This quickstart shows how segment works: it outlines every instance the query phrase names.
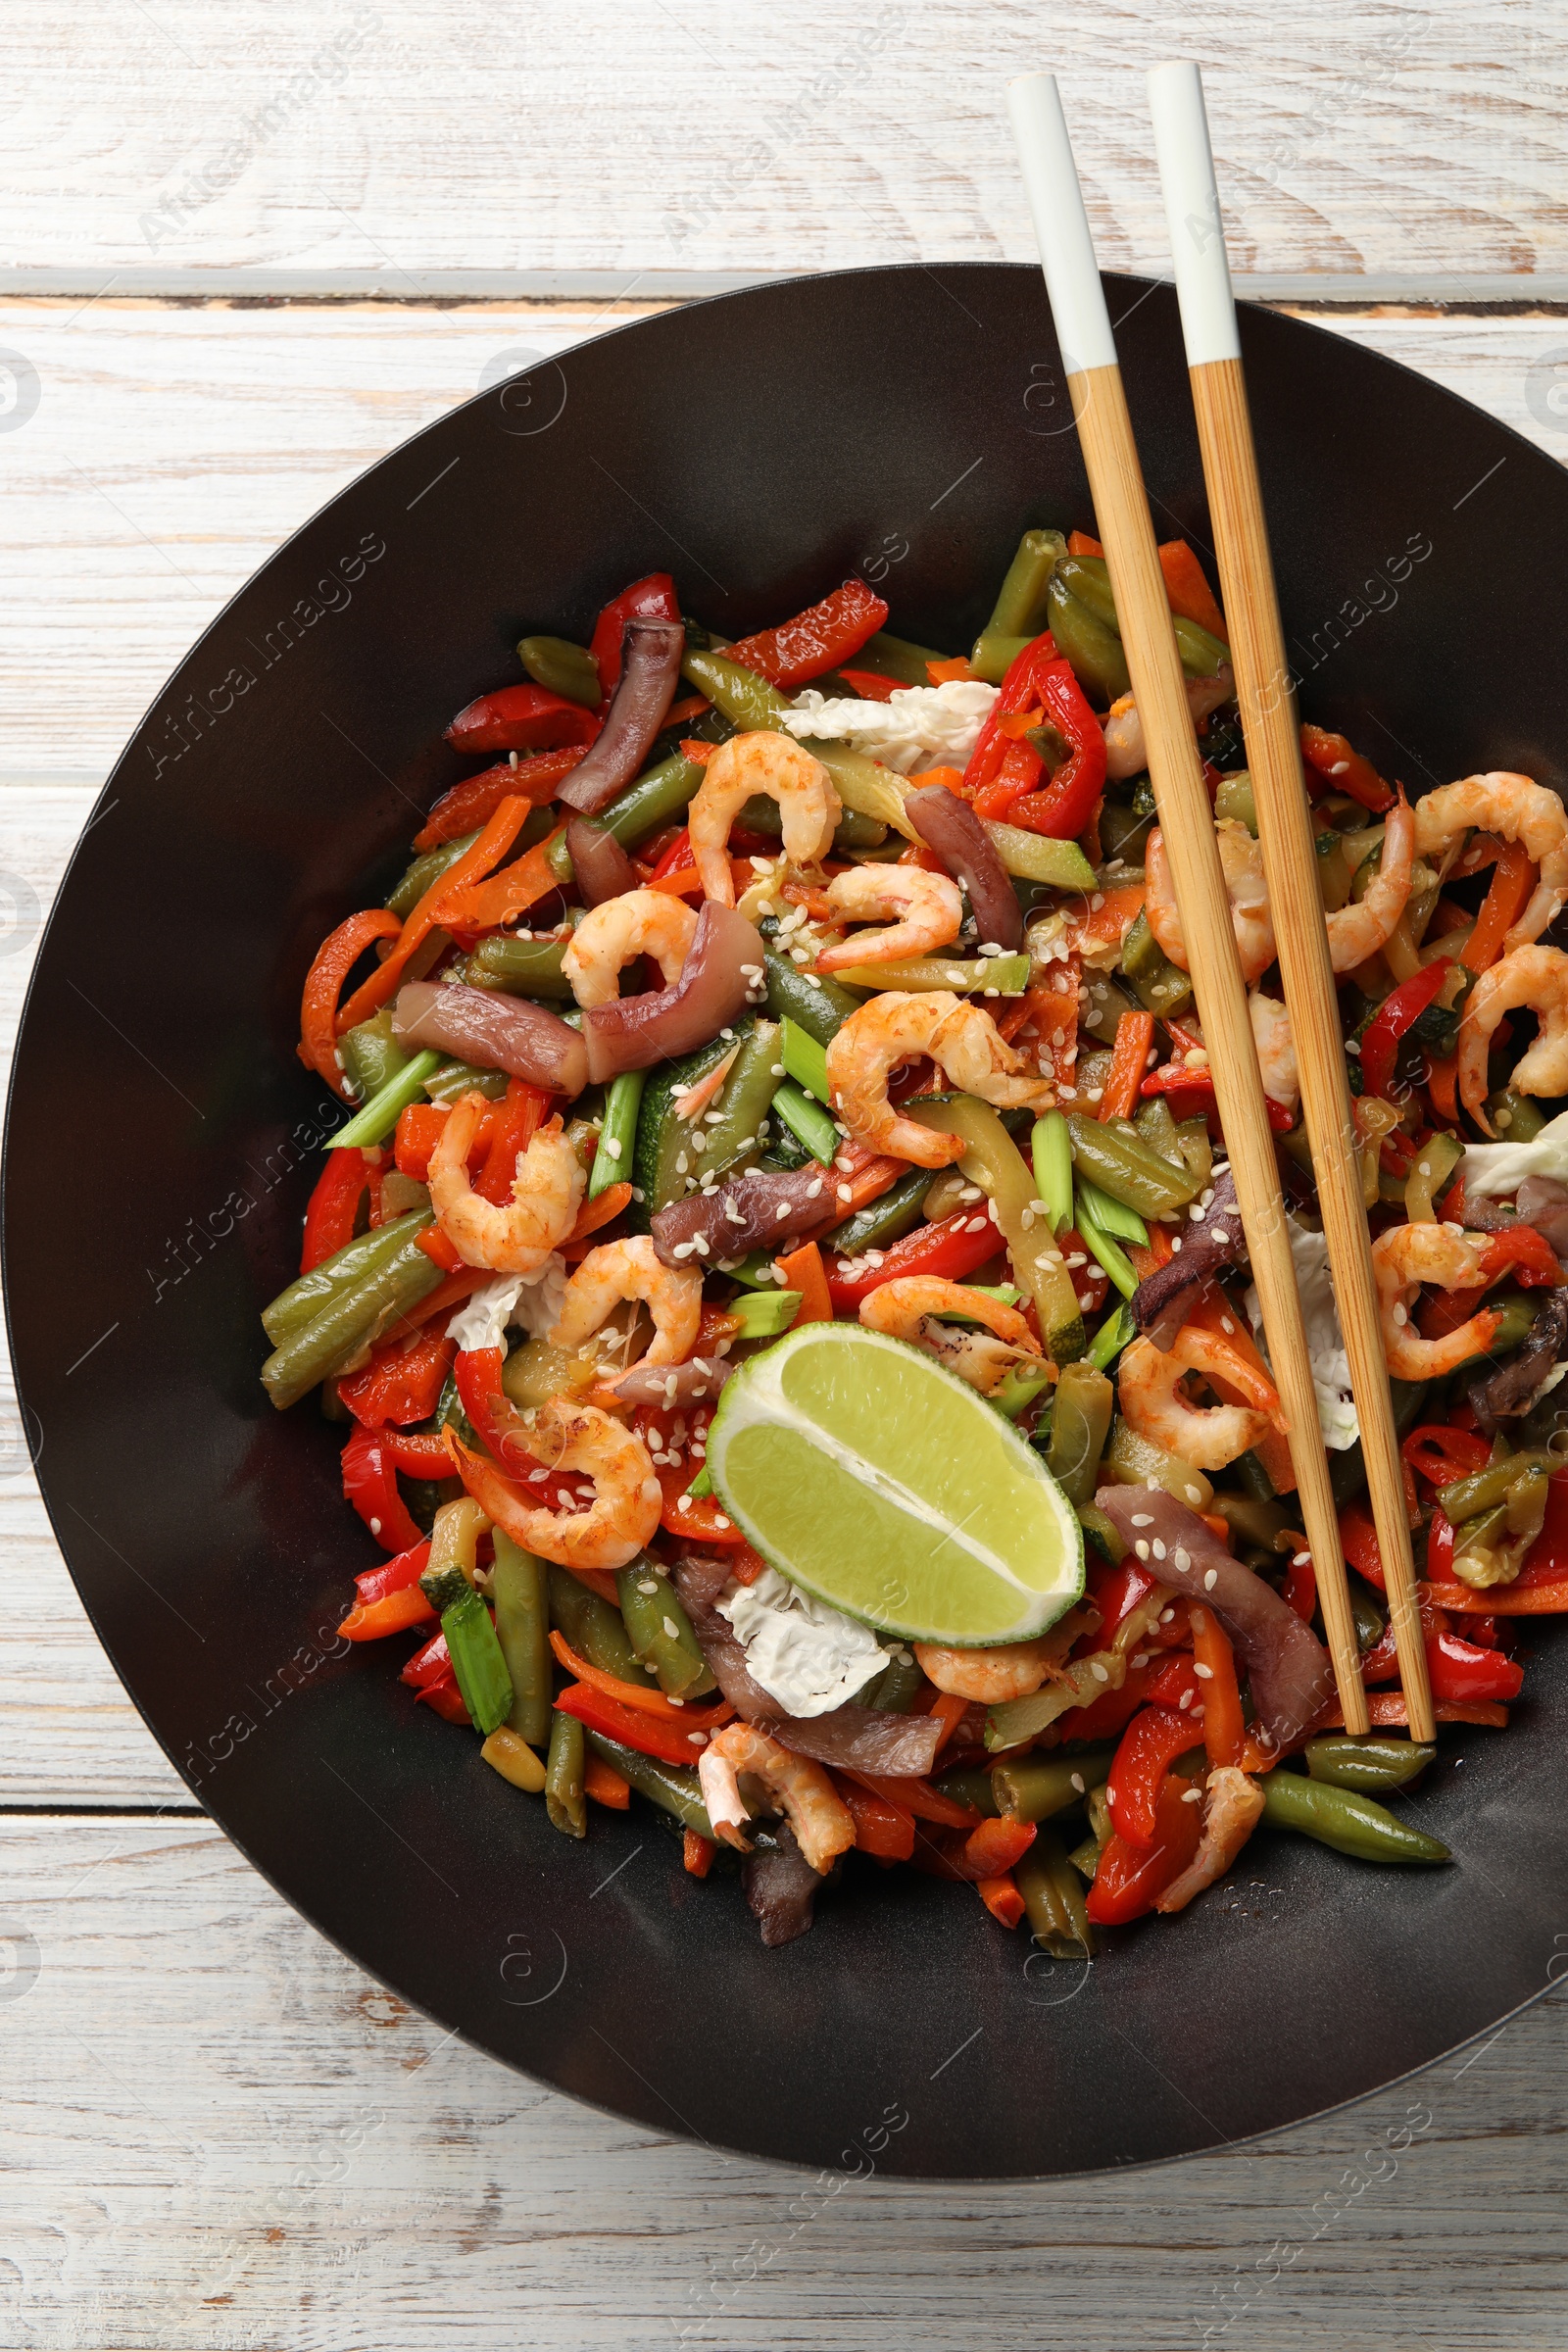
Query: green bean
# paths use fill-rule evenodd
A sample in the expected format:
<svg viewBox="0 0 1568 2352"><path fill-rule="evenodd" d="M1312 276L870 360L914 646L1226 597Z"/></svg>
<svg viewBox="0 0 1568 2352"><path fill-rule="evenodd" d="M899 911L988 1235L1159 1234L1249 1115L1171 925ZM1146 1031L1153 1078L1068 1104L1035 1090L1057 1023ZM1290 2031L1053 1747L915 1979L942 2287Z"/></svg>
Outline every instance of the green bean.
<svg viewBox="0 0 1568 2352"><path fill-rule="evenodd" d="M1092 1221L1102 1235L1148 1247L1148 1226L1136 1212L1087 1179L1081 1179L1076 1189L1076 1204L1079 1211L1087 1210Z"/></svg>
<svg viewBox="0 0 1568 2352"><path fill-rule="evenodd" d="M1069 1862L1087 1884L1092 1884L1098 1870L1099 1860L1102 1849L1092 1835L1083 1839L1068 1855Z"/></svg>
<svg viewBox="0 0 1568 2352"><path fill-rule="evenodd" d="M926 647L906 641L885 632L877 632L854 658L853 666L896 679L903 685L926 686L930 683L927 662L944 661L951 658Z"/></svg>
<svg viewBox="0 0 1568 2352"><path fill-rule="evenodd" d="M793 962L770 946L765 946L763 957L767 991L766 1010L773 1019L790 1023L824 1049L850 1015L859 1009L861 1000L831 979L809 980ZM802 1083L811 1085L798 1069L791 1073ZM825 1101L825 1072L822 1081Z"/></svg>
<svg viewBox="0 0 1568 2352"><path fill-rule="evenodd" d="M608 1091L598 1149L589 1175L586 1198L592 1201L615 1182L630 1175L634 1154L640 1105L648 1072L641 1069L617 1074Z"/></svg>
<svg viewBox="0 0 1568 2352"><path fill-rule="evenodd" d="M1108 1807L1108 1786L1102 1782L1090 1788L1087 1800L1087 1807L1092 1835L1102 1852L1115 1831Z"/></svg>
<svg viewBox="0 0 1568 2352"><path fill-rule="evenodd" d="M1176 1130L1176 1142L1197 1193L1206 1188L1212 1175L1213 1151L1206 1120L1200 1115L1178 1123Z"/></svg>
<svg viewBox="0 0 1568 2352"><path fill-rule="evenodd" d="M638 1659L619 1611L591 1591L566 1569L552 1564L548 1577L550 1616L572 1650L602 1671L627 1682L656 1688L656 1679Z"/></svg>
<svg viewBox="0 0 1568 2352"><path fill-rule="evenodd" d="M487 1736L508 1722L514 1703L514 1691L504 1653L484 1600L468 1582L461 1567L427 1569L418 1583L427 1599L438 1609L460 1692L476 1729Z"/></svg>
<svg viewBox="0 0 1568 2352"><path fill-rule="evenodd" d="M736 1058L721 1090L708 1113L688 1129L694 1177L699 1173L706 1179L720 1176L756 1155L781 1082L775 1072L780 1059L778 1027L768 1020L758 1020L739 1031L742 1041Z"/></svg>
<svg viewBox="0 0 1568 2352"><path fill-rule="evenodd" d="M579 1720L559 1710L553 1710L546 1769L545 1798L548 1817L558 1832L579 1838L587 1837L587 1803L584 1786L585 1747L584 1729Z"/></svg>
<svg viewBox="0 0 1568 2352"><path fill-rule="evenodd" d="M494 1561L488 1586L495 1608L495 1628L512 1685L513 1699L508 1726L533 1747L545 1742L551 1732L553 1658L549 1643L548 1573L546 1563L519 1547L499 1526L493 1530Z"/></svg>
<svg viewBox="0 0 1568 2352"><path fill-rule="evenodd" d="M1069 591L1104 626L1120 637L1120 629L1105 558L1068 557L1059 568L1059 576ZM1172 626L1186 674L1206 677L1215 675L1229 657L1227 648L1197 623L1180 614L1172 614Z"/></svg>
<svg viewBox="0 0 1568 2352"><path fill-rule="evenodd" d="M833 849L839 853L859 852L880 849L888 840L888 825L847 808L841 816L833 836ZM734 818L735 828L776 840L782 837L782 810L770 795L760 794L747 801ZM894 845L895 853L904 846L901 838Z"/></svg>
<svg viewBox="0 0 1568 2352"><path fill-rule="evenodd" d="M862 1701L867 1706L883 1712L907 1714L924 1682L923 1673L911 1656L895 1656Z"/></svg>
<svg viewBox="0 0 1568 2352"><path fill-rule="evenodd" d="M832 1116L797 1086L787 1081L778 1086L773 1101L773 1107L778 1116L820 1164L831 1168L842 1140Z"/></svg>
<svg viewBox="0 0 1568 2352"><path fill-rule="evenodd" d="M1075 1172L1143 1217L1158 1217L1190 1203L1197 1190L1188 1171L1176 1169L1144 1142L1130 1122L1099 1120L1072 1112L1067 1116Z"/></svg>
<svg viewBox="0 0 1568 2352"><path fill-rule="evenodd" d="M1000 589L987 628L992 631L1032 638L1046 626L1050 581L1058 563L1067 555L1065 536L1057 530L1032 529L1024 533Z"/></svg>
<svg viewBox="0 0 1568 2352"><path fill-rule="evenodd" d="M705 767L676 752L648 769L597 814L596 823L612 834L622 848L630 850L646 837L682 816L702 781ZM571 885L574 875L563 833L545 854L548 866L564 888Z"/></svg>
<svg viewBox="0 0 1568 2352"><path fill-rule="evenodd" d="M394 1129L401 1111L425 1091L426 1082L442 1064L442 1054L425 1049L413 1056L331 1139L330 1149L368 1149L384 1142Z"/></svg>
<svg viewBox="0 0 1568 2352"><path fill-rule="evenodd" d="M986 628L976 640L968 658L970 667L975 676L993 685L1001 685L1013 662L1032 641L1028 636Z"/></svg>
<svg viewBox="0 0 1568 2352"><path fill-rule="evenodd" d="M786 1015L781 1021L779 1031L779 1058L787 1075L824 1106L830 1103L831 1096L827 1077L825 1048L812 1034L804 1029L792 1016Z"/></svg>
<svg viewBox="0 0 1568 2352"><path fill-rule="evenodd" d="M518 939L497 933L481 941L467 961L466 981L471 986L537 998L565 1000L571 997L571 986L563 969L563 958L570 943L568 939Z"/></svg>
<svg viewBox="0 0 1568 2352"><path fill-rule="evenodd" d="M1407 1221L1411 1223L1436 1221L1435 1198L1443 1190L1464 1154L1465 1147L1457 1138L1439 1133L1431 1136L1420 1148L1405 1185L1404 1201Z"/></svg>
<svg viewBox="0 0 1568 2352"><path fill-rule="evenodd" d="M450 1105L466 1094L477 1092L493 1102L504 1100L508 1085L508 1073L503 1070L482 1068L458 1060L443 1060L439 1068L425 1081L423 1090L432 1102Z"/></svg>
<svg viewBox="0 0 1568 2352"><path fill-rule="evenodd" d="M996 1818L1000 1810L993 1788L991 1774L983 1767L964 1767L951 1770L941 1775L933 1784L941 1793L959 1803L968 1805L987 1818Z"/></svg>
<svg viewBox="0 0 1568 2352"><path fill-rule="evenodd" d="M409 866L384 904L392 911L406 918L436 880L476 842L479 836L477 828L453 841L440 844L416 858Z"/></svg>
<svg viewBox="0 0 1568 2352"><path fill-rule="evenodd" d="M822 1240L822 1250L852 1256L873 1248L883 1249L908 1232L920 1221L925 1194L931 1189L932 1171L915 1166L876 1200L852 1214Z"/></svg>
<svg viewBox="0 0 1568 2352"><path fill-rule="evenodd" d="M1436 1744L1381 1737L1355 1738L1337 1734L1323 1736L1308 1741L1304 1754L1310 1778L1342 1788L1367 1791L1406 1786L1437 1758Z"/></svg>
<svg viewBox="0 0 1568 2352"><path fill-rule="evenodd" d="M368 1274L389 1260L412 1235L432 1221L433 1211L411 1214L355 1238L319 1265L295 1279L264 1310L261 1318L265 1331L276 1346L314 1320L329 1302L349 1293Z"/></svg>
<svg viewBox="0 0 1568 2352"><path fill-rule="evenodd" d="M596 662L587 650L567 640L548 635L528 635L517 642L517 657L530 678L550 692L597 711L605 695Z"/></svg>
<svg viewBox="0 0 1568 2352"><path fill-rule="evenodd" d="M758 676L719 654L688 648L681 673L738 728L782 731L782 718L790 700ZM844 807L907 834L910 826L903 810L904 781L884 765L839 742L811 740L811 753L828 771Z"/></svg>
<svg viewBox="0 0 1568 2352"><path fill-rule="evenodd" d="M714 1832L703 1801L697 1772L670 1766L618 1742L592 1729L586 1733L587 1743L637 1790L676 1818L685 1827L713 1841Z"/></svg>
<svg viewBox="0 0 1568 2352"><path fill-rule="evenodd" d="M1244 770L1221 778L1214 798L1214 814L1216 821L1232 820L1245 824L1253 838L1257 838L1258 828L1250 774Z"/></svg>
<svg viewBox="0 0 1568 2352"><path fill-rule="evenodd" d="M1504 1501L1523 1473L1556 1467L1545 1453L1505 1454L1481 1471L1453 1482L1438 1491L1436 1500L1443 1511L1455 1527Z"/></svg>
<svg viewBox="0 0 1568 2352"><path fill-rule="evenodd" d="M1176 1123L1167 1102L1159 1096L1143 1103L1137 1113L1134 1123L1137 1133L1147 1146L1163 1159L1179 1168L1185 1168L1186 1162L1178 1144Z"/></svg>
<svg viewBox="0 0 1568 2352"><path fill-rule="evenodd" d="M1046 1206L1053 1235L1058 1235L1071 1221L1073 1203L1071 1143L1064 1114L1053 1110L1038 1118L1032 1131L1031 1152L1037 1194Z"/></svg>
<svg viewBox="0 0 1568 2352"><path fill-rule="evenodd" d="M1003 1813L1012 1819L1026 1822L1043 1820L1085 1801L1088 1790L1104 1781L1115 1752L1115 1742L1070 1754L1029 1754L997 1763L991 1769L991 1782Z"/></svg>
<svg viewBox="0 0 1568 2352"><path fill-rule="evenodd" d="M1200 1514L1210 1510L1213 1489L1203 1474L1134 1432L1126 1421L1119 1419L1113 1424L1105 1454L1105 1470L1116 1484L1144 1486L1151 1480Z"/></svg>
<svg viewBox="0 0 1568 2352"><path fill-rule="evenodd" d="M1263 1820L1274 1828L1295 1830L1352 1857L1375 1862L1436 1864L1451 1860L1450 1850L1439 1840L1410 1827L1367 1795L1279 1768L1262 1776L1264 1797Z"/></svg>
<svg viewBox="0 0 1568 2352"><path fill-rule="evenodd" d="M393 1015L390 1007L383 1007L379 1012L346 1032L338 1042L338 1056L356 1102L365 1102L403 1071L409 1058L393 1036Z"/></svg>
<svg viewBox="0 0 1568 2352"><path fill-rule="evenodd" d="M1487 1307L1499 1315L1499 1321L1485 1351L1486 1358L1495 1359L1517 1348L1533 1328L1544 1294L1537 1292L1529 1293L1509 1285L1492 1294L1486 1301Z"/></svg>
<svg viewBox="0 0 1568 2352"><path fill-rule="evenodd" d="M427 1214L417 1212L398 1225L404 1235L398 1246L344 1291L337 1291L306 1324L291 1331L262 1367L261 1379L274 1406L285 1410L320 1381L343 1371L443 1279L440 1268L418 1248L415 1230L430 1222Z"/></svg>
<svg viewBox="0 0 1568 2352"><path fill-rule="evenodd" d="M1085 1360L1102 1372L1108 1372L1111 1364L1137 1334L1137 1326L1129 1306L1124 1300L1099 1329L1092 1342Z"/></svg>
<svg viewBox="0 0 1568 2352"><path fill-rule="evenodd" d="M1104 975L1086 970L1084 977L1088 1002L1080 1022L1084 1031L1107 1048L1114 1045L1118 1023L1123 1013L1140 1010L1137 1001ZM1083 1071L1088 1066L1086 1057L1080 1068L1078 1083L1084 1085Z"/></svg>
<svg viewBox="0 0 1568 2352"><path fill-rule="evenodd" d="M1065 564L1058 564L1048 591L1050 625L1060 654L1068 661L1080 684L1102 707L1107 707L1130 689L1130 680L1120 637L1068 588Z"/></svg>
<svg viewBox="0 0 1568 2352"><path fill-rule="evenodd" d="M1043 835L994 819L982 819L984 827L1008 876L1062 891L1091 892L1096 888L1096 873L1076 842Z"/></svg>
<svg viewBox="0 0 1568 2352"><path fill-rule="evenodd" d="M1489 1097L1486 1108L1492 1125L1501 1137L1512 1143L1532 1143L1545 1124L1545 1118L1535 1100L1505 1087Z"/></svg>
<svg viewBox="0 0 1568 2352"><path fill-rule="evenodd" d="M643 1556L615 1574L621 1614L631 1644L645 1668L654 1672L664 1694L681 1699L701 1695L716 1688L687 1614L668 1577Z"/></svg>
<svg viewBox="0 0 1568 2352"><path fill-rule="evenodd" d="M1015 1866L1013 1876L1034 1940L1054 1959L1089 1959L1097 1948L1094 1929L1088 1917L1081 1879L1073 1869L1060 1837L1054 1829L1042 1828L1024 1860Z"/></svg>
<svg viewBox="0 0 1568 2352"><path fill-rule="evenodd" d="M1102 809L1100 830L1102 853L1106 861L1135 868L1143 865L1147 851L1148 838L1156 821L1156 814L1152 809L1145 811L1107 800Z"/></svg>
<svg viewBox="0 0 1568 2352"><path fill-rule="evenodd" d="M1267 1501L1249 1495L1217 1491L1212 1499L1211 1511L1225 1519L1234 1539L1243 1544L1275 1552L1283 1552L1293 1547L1285 1539L1292 1525L1293 1507L1277 1501Z"/></svg>
<svg viewBox="0 0 1568 2352"><path fill-rule="evenodd" d="M1110 1379L1082 1359L1061 1367L1053 1404L1051 1438L1046 1459L1048 1468L1074 1506L1092 1502L1115 1402L1115 1391Z"/></svg>

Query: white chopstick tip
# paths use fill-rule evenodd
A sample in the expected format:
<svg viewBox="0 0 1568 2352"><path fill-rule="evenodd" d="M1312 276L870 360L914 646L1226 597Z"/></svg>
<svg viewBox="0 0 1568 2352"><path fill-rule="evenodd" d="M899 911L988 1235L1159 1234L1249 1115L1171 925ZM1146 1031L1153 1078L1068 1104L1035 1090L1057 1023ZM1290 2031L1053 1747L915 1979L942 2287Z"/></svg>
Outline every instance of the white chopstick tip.
<svg viewBox="0 0 1568 2352"><path fill-rule="evenodd" d="M1196 64L1180 60L1150 68L1147 81L1189 368L1240 358L1240 345L1200 74Z"/></svg>
<svg viewBox="0 0 1568 2352"><path fill-rule="evenodd" d="M1055 77L1045 72L1014 77L1007 85L1008 107L1063 363L1068 375L1116 365L1116 354L1087 216Z"/></svg>

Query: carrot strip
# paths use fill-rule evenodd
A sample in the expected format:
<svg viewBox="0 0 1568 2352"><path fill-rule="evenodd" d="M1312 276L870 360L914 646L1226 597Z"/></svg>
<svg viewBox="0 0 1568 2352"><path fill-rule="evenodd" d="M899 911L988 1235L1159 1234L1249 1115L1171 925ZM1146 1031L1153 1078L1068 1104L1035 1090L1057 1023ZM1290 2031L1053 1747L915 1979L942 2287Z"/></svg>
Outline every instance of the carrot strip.
<svg viewBox="0 0 1568 2352"><path fill-rule="evenodd" d="M934 685L957 681L971 681L975 675L966 657L956 657L950 659L926 662L926 667L929 680Z"/></svg>
<svg viewBox="0 0 1568 2352"><path fill-rule="evenodd" d="M548 1639L559 1662L578 1680L627 1707L691 1732L715 1729L732 1718L736 1710L726 1700L707 1709L674 1705L662 1691L643 1686L635 1686L592 1665L572 1649L559 1629L553 1629Z"/></svg>
<svg viewBox="0 0 1568 2352"><path fill-rule="evenodd" d="M1153 1041L1154 1016L1147 1011L1127 1011L1119 1017L1109 1069L1106 1074L1099 1114L1101 1120L1132 1117L1138 1106L1140 1089Z"/></svg>
<svg viewBox="0 0 1568 2352"><path fill-rule="evenodd" d="M683 1864L687 1873L701 1879L706 1878L716 1856L716 1844L699 1833L688 1828L683 1832Z"/></svg>
<svg viewBox="0 0 1568 2352"><path fill-rule="evenodd" d="M1196 1669L1202 1683L1203 1740L1211 1766L1232 1765L1239 1763L1245 1739L1245 1724L1231 1642L1210 1609L1195 1602L1190 1609Z"/></svg>
<svg viewBox="0 0 1568 2352"><path fill-rule="evenodd" d="M1221 1377L1215 1384L1225 1402L1245 1402L1261 1410L1277 1410L1279 1401L1269 1371L1246 1327L1220 1295L1209 1288L1187 1313L1186 1321L1219 1336L1248 1374L1248 1385L1238 1379L1234 1396L1227 1393L1233 1384ZM1279 1494L1295 1491L1297 1483L1287 1439L1275 1430L1254 1450ZM1265 1389L1272 1402L1260 1401Z"/></svg>
<svg viewBox="0 0 1568 2352"><path fill-rule="evenodd" d="M585 1761L583 1786L586 1795L602 1805L623 1811L630 1809L630 1785L620 1774L601 1758L594 1756Z"/></svg>
<svg viewBox="0 0 1568 2352"><path fill-rule="evenodd" d="M1536 870L1521 843L1502 844L1494 867L1489 891L1461 958L1465 968L1478 975L1494 963L1502 953L1504 937L1515 922L1534 884Z"/></svg>
<svg viewBox="0 0 1568 2352"><path fill-rule="evenodd" d="M804 1245L776 1261L782 1288L799 1291L803 1297L795 1321L795 1327L811 1322L833 1320L833 1308L819 1249L814 1242Z"/></svg>
<svg viewBox="0 0 1568 2352"><path fill-rule="evenodd" d="M434 917L447 929L478 933L510 923L540 900L561 887L546 854L564 830L564 825L514 862L484 881L466 876L439 901Z"/></svg>
<svg viewBox="0 0 1568 2352"><path fill-rule="evenodd" d="M596 1200L583 1205L571 1232L561 1246L563 1253L583 1242L621 1213L631 1200L632 1189L629 1181L621 1181L608 1187Z"/></svg>
<svg viewBox="0 0 1568 2352"><path fill-rule="evenodd" d="M1219 606L1194 551L1184 539L1161 544L1157 552L1171 612L1194 622L1224 643L1229 644L1228 629Z"/></svg>
<svg viewBox="0 0 1568 2352"><path fill-rule="evenodd" d="M414 837L413 848L419 853L451 841L488 821L503 799L510 794L521 795L535 807L547 805L554 798L559 785L585 757L585 745L546 752L514 764L505 761L460 782L436 802L422 830Z"/></svg>
<svg viewBox="0 0 1568 2352"><path fill-rule="evenodd" d="M383 1638L435 1619L437 1613L417 1585L414 1585L387 1593L373 1602L356 1604L338 1627L339 1634L351 1641L369 1641Z"/></svg>
<svg viewBox="0 0 1568 2352"><path fill-rule="evenodd" d="M504 797L474 844L429 887L412 910L390 955L336 1016L338 1036L374 1012L395 994L409 959L437 925L437 907L457 889L489 873L507 853L530 812L528 802L518 795Z"/></svg>
<svg viewBox="0 0 1568 2352"><path fill-rule="evenodd" d="M1067 544L1068 554L1072 556L1087 556L1099 558L1103 556L1103 547L1098 540L1083 532L1074 529L1068 536Z"/></svg>
<svg viewBox="0 0 1568 2352"><path fill-rule="evenodd" d="M1428 1088L1434 1104L1442 1117L1457 1127L1459 1116L1456 1100L1456 1054L1440 1060L1428 1058Z"/></svg>
<svg viewBox="0 0 1568 2352"><path fill-rule="evenodd" d="M932 1718L942 1723L943 1729L936 1752L939 1757L943 1749L949 1745L955 1733L967 1711L967 1701L952 1693L938 1693L928 1711Z"/></svg>
<svg viewBox="0 0 1568 2352"><path fill-rule="evenodd" d="M403 930L402 920L388 909L375 907L351 916L331 933L316 954L304 986L301 1007L301 1040L297 1050L300 1060L323 1079L344 1102L350 1101L347 1082L336 1056L338 1000L350 969L376 940L396 937Z"/></svg>
<svg viewBox="0 0 1568 2352"><path fill-rule="evenodd" d="M962 1804L932 1788L923 1778L873 1775L845 1767L847 1777L876 1795L915 1816L944 1826L968 1829L976 1828L982 1818L975 1809Z"/></svg>
<svg viewBox="0 0 1568 2352"><path fill-rule="evenodd" d="M992 1915L1005 1928L1015 1931L1025 1913L1023 1899L1010 1875L1003 1874L993 1878L983 1879L975 1883L976 1891Z"/></svg>

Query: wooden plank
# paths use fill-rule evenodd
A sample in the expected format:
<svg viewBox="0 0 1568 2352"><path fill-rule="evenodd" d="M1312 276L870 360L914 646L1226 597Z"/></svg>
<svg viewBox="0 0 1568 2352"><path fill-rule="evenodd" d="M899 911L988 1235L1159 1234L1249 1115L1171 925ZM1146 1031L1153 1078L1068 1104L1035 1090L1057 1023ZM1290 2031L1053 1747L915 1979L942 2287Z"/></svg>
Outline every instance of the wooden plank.
<svg viewBox="0 0 1568 2352"><path fill-rule="evenodd" d="M1095 2352L1245 2344L1252 2352L1392 2344L1416 2352L1468 2344L1535 2351L1559 2333L1562 2146L1559 1999L1531 2010L1496 2040L1343 2113L1268 2141L1139 2174L1059 2186L933 2186L797 2175L621 2126L512 2075L407 2010L303 1925L207 1824L42 1819L0 1820L7 1970L0 1996L9 2115L0 2198L0 2337L17 2346L375 2344L385 2352L428 2352L429 2345L604 2347L686 2344L858 2352L875 2339L947 2352L1021 2352L1048 2339Z"/></svg>
<svg viewBox="0 0 1568 2352"><path fill-rule="evenodd" d="M368 465L477 388L483 375L522 352L549 356L647 306L289 304L278 308L113 302L0 302L0 346L26 356L46 392L35 414L4 442L11 525L8 563L0 586L0 773L84 781L103 777L142 711L201 630L277 543ZM1553 355L1568 353L1568 322L1549 318L1463 319L1326 316L1322 321L1424 369L1562 455L1568 421L1545 406ZM80 692L90 648L92 693Z"/></svg>
<svg viewBox="0 0 1568 2352"><path fill-rule="evenodd" d="M243 0L216 14L189 0L126 9L113 0L13 0L7 57L26 103L0 167L11 252L29 269L252 268L372 270L405 289L424 270L783 270L909 259L1024 257L1034 252L1000 103L1004 78L1048 61L1062 76L1102 259L1112 266L1156 266L1166 245L1143 97L1142 71L1179 46L1201 62L1239 263L1245 270L1440 274L1452 280L1568 271L1568 217L1561 196L1562 52L1539 0L1505 0L1484 12L1336 3L1296 18L1226 0L1179 28L1150 6L1059 0L1046 25L1028 0L958 0L939 10L891 0L850 15L831 0L798 0L784 39L765 0L621 0L608 39L565 11L494 12L475 1L368 0L319 20Z"/></svg>

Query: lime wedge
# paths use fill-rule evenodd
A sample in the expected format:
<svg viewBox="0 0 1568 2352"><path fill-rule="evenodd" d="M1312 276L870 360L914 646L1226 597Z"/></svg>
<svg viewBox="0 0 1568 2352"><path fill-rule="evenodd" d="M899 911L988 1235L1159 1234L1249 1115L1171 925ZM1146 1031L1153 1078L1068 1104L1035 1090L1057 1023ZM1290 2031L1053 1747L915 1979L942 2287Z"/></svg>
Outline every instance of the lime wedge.
<svg viewBox="0 0 1568 2352"><path fill-rule="evenodd" d="M725 1387L708 1441L707 1465L727 1513L775 1569L820 1598L883 1631L948 1645L982 1645L1029 1639L1055 1622L1081 1594L1084 1577L1082 1532L1075 1514L1040 1457L1007 1421L922 1349L856 1325L820 1322L803 1326L744 1364Z"/></svg>

